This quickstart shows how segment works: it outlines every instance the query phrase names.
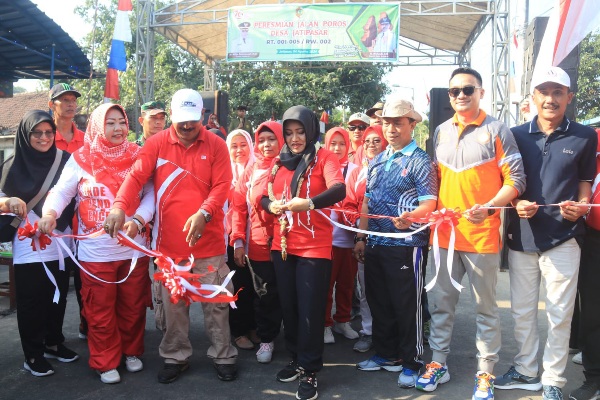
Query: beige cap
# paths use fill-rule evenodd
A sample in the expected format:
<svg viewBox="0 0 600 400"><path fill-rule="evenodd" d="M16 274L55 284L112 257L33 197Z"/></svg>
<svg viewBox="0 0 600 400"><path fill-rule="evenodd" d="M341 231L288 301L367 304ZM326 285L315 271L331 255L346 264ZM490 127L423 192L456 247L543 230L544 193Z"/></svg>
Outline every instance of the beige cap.
<svg viewBox="0 0 600 400"><path fill-rule="evenodd" d="M385 103L382 114L382 118L396 118L405 117L413 119L417 122L421 122L422 118L420 114L414 110L414 106L410 101L400 98L389 98Z"/></svg>
<svg viewBox="0 0 600 400"><path fill-rule="evenodd" d="M370 123L370 119L366 114L360 112L353 114L352 114L347 122L350 123L354 121L359 121L364 123L368 126Z"/></svg>

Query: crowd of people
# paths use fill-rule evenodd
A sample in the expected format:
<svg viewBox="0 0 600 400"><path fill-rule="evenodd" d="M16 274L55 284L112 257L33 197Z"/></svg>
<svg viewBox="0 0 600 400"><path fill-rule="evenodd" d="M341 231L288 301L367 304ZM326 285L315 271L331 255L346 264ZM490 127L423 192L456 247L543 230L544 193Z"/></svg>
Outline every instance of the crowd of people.
<svg viewBox="0 0 600 400"><path fill-rule="evenodd" d="M150 278L155 261L118 242L120 232L135 242L168 256L200 276L200 282L238 294L235 310L228 303L202 302L205 332L211 343L205 354L212 360L218 378L226 382L237 379L237 350L255 350L258 363L271 363L280 329L291 360L275 377L279 382L299 381L296 399L317 399L317 374L323 367L324 344L335 343L335 333L356 341L353 348L361 354L373 350L371 356L355 365L360 372L384 370L398 373L398 387L430 392L450 380L448 358L463 275L467 275L477 324L475 339L477 362L472 400L494 400L495 389L541 390L543 400L562 400L573 312L578 305L580 320L578 336L585 376L584 384L569 395L570 400L600 399L600 332L597 246L600 236L600 165L598 133L564 116L574 95L568 73L553 66L533 77L531 94L538 113L532 120L511 129L479 108L485 92L480 73L464 66L450 74L448 96L455 115L435 128L432 157L417 146L412 133L422 118L410 101L394 96L350 117L348 126L329 129L321 142L321 126L315 113L305 106L295 105L284 112L281 121L265 121L253 133L241 105L228 133L213 113L204 127L203 99L196 90L182 89L173 94L168 120L164 102L152 101L141 105L142 136L134 143L128 142L129 122L122 106L108 103L94 109L84 134L72 122L80 92L67 83L52 87L48 104L54 115L38 110L27 112L18 127L14 153L0 168L0 210L17 217L21 227L35 222L41 234L68 235L36 252L26 240L13 239L18 326L25 359L23 367L37 377L55 373L47 358L70 363L81 357L65 346L62 330L70 272L73 268L80 309L80 337L88 340L89 364L106 384L121 382L119 366L133 373L143 370L145 309L154 306L157 327L163 335L158 352L165 362L156 379L161 383L175 382L188 368L193 349L189 336L189 303L172 301L170 290ZM514 340L519 348L512 367L502 375L494 375L501 343L496 291L502 241L501 214L505 207ZM548 329L542 367L537 363L539 285L544 285ZM353 296L360 305L361 328L358 333L351 326ZM425 224L449 213L456 223L429 228ZM425 287L425 268L430 250L436 255L429 284ZM422 359L427 339L433 355L428 363ZM100 231L104 234L73 240L68 234L87 235ZM65 253L75 253L74 260L65 260Z"/></svg>

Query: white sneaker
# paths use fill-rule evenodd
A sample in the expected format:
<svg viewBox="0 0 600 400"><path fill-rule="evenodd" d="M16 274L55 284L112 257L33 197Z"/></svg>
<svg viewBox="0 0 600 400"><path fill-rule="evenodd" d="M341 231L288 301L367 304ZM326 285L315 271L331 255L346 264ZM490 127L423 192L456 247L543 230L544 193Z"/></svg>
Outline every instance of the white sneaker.
<svg viewBox="0 0 600 400"><path fill-rule="evenodd" d="M327 344L334 344L335 342L335 340L332 332L332 328L330 327L325 327L324 332L324 343Z"/></svg>
<svg viewBox="0 0 600 400"><path fill-rule="evenodd" d="M125 362L127 371L132 372L137 372L142 370L143 368L143 364L141 360L138 357L134 356L126 356L126 358Z"/></svg>
<svg viewBox="0 0 600 400"><path fill-rule="evenodd" d="M348 339L355 339L359 338L359 334L352 328L349 322L342 323L338 323L336 322L333 327L333 331L337 333L341 334Z"/></svg>
<svg viewBox="0 0 600 400"><path fill-rule="evenodd" d="M274 349L274 343L272 342L266 343L262 343L261 341L259 349L256 354L257 360L260 363L266 363L264 364L271 362Z"/></svg>
<svg viewBox="0 0 600 400"><path fill-rule="evenodd" d="M112 369L104 372L98 371L97 371L100 376L100 378L103 383L110 384L119 383L121 379L119 374L117 370L116 369Z"/></svg>
<svg viewBox="0 0 600 400"><path fill-rule="evenodd" d="M582 365L582 352L579 352L572 357L572 362L576 364Z"/></svg>

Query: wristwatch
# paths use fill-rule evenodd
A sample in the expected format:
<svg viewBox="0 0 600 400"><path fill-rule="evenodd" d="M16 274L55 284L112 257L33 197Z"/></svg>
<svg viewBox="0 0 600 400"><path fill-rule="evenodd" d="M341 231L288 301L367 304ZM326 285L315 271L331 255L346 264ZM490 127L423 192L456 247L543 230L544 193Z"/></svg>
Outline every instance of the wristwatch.
<svg viewBox="0 0 600 400"><path fill-rule="evenodd" d="M309 210L314 210L315 208L315 206L312 200L312 199L309 198L308 200L309 204Z"/></svg>
<svg viewBox="0 0 600 400"><path fill-rule="evenodd" d="M211 214L207 211L203 209L198 210L202 213L205 219L206 223L208 223L210 222L212 218Z"/></svg>
<svg viewBox="0 0 600 400"><path fill-rule="evenodd" d="M487 210L488 216L495 214L496 210L497 209L489 209ZM485 204L484 203L483 207L494 207L494 205L490 202L489 202Z"/></svg>
<svg viewBox="0 0 600 400"><path fill-rule="evenodd" d="M365 242L367 241L367 237L365 236L360 236L362 237L355 236L354 240L354 244L358 243L359 242Z"/></svg>
<svg viewBox="0 0 600 400"><path fill-rule="evenodd" d="M144 225L141 222L141 221L134 217L132 219L137 226L140 233L145 233L146 229Z"/></svg>

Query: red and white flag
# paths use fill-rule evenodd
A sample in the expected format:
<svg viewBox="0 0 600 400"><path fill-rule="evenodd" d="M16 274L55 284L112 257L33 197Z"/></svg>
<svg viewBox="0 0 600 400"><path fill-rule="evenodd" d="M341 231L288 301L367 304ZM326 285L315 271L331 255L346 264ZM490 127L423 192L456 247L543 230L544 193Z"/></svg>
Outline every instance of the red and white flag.
<svg viewBox="0 0 600 400"><path fill-rule="evenodd" d="M129 18L129 14L133 9L131 0L119 0L118 7L109 60L106 74L105 93L104 91L105 102L109 102L109 99L120 99L119 86L118 71L125 71L127 67L126 62L126 54L124 42L132 42L132 36Z"/></svg>

